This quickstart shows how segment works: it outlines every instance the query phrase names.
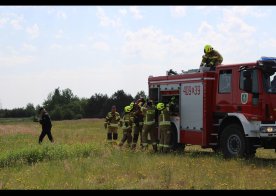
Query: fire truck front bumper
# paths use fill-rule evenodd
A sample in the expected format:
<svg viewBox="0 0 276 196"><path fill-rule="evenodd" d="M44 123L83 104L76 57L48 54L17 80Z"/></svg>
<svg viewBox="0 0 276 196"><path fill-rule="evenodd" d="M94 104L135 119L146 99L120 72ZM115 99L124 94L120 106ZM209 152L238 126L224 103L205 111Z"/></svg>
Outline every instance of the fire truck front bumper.
<svg viewBox="0 0 276 196"><path fill-rule="evenodd" d="M260 129L260 140L263 147L267 149L276 149L276 126L270 125L272 126L261 126Z"/></svg>
<svg viewBox="0 0 276 196"><path fill-rule="evenodd" d="M276 126L261 126L260 129L260 137L264 137L273 138L275 137L276 139Z"/></svg>

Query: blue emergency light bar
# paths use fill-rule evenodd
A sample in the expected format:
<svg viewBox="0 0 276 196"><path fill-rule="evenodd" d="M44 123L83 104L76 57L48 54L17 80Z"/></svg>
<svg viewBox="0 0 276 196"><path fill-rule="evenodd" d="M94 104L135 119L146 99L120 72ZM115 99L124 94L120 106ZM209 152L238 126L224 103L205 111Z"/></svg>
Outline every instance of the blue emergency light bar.
<svg viewBox="0 0 276 196"><path fill-rule="evenodd" d="M268 57L262 56L260 60L263 61L276 60L276 57Z"/></svg>

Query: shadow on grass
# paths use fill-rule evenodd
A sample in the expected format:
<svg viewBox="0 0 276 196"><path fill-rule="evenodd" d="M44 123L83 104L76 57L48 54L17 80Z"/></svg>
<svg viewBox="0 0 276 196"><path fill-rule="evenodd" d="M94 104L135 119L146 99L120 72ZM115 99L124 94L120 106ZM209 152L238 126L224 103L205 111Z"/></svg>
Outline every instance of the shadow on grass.
<svg viewBox="0 0 276 196"><path fill-rule="evenodd" d="M258 167L276 167L276 159L270 158L257 157L249 158L230 158L228 159L223 157L222 153L217 152L203 151L194 151L190 150L185 152L181 154L184 156L195 157L212 157L221 159L226 161L229 160L239 160L246 164L251 165Z"/></svg>
<svg viewBox="0 0 276 196"><path fill-rule="evenodd" d="M253 165L257 167L276 167L276 159L268 158L255 157L253 158L247 159L246 158L245 163L249 165Z"/></svg>

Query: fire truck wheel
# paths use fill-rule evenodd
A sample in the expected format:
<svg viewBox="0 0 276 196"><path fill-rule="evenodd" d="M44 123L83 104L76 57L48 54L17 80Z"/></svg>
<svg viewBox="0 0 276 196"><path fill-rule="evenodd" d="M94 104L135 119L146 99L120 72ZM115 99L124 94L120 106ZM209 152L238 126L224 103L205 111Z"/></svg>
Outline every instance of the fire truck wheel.
<svg viewBox="0 0 276 196"><path fill-rule="evenodd" d="M243 134L243 130L241 126L237 124L230 124L224 128L221 134L220 140L220 144L222 152L225 158L240 157L244 156L246 151L246 147L245 138Z"/></svg>

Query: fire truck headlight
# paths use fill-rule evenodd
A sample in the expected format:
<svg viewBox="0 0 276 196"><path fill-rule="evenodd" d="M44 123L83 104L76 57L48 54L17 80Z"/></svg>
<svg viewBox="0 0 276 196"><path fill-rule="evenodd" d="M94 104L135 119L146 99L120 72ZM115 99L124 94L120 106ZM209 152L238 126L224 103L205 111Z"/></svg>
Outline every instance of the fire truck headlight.
<svg viewBox="0 0 276 196"><path fill-rule="evenodd" d="M260 130L261 132L268 133L276 132L276 127L261 127Z"/></svg>

